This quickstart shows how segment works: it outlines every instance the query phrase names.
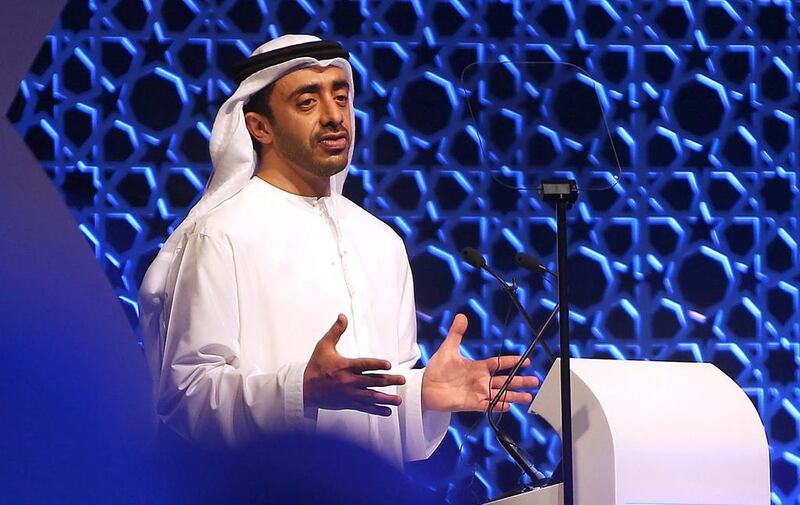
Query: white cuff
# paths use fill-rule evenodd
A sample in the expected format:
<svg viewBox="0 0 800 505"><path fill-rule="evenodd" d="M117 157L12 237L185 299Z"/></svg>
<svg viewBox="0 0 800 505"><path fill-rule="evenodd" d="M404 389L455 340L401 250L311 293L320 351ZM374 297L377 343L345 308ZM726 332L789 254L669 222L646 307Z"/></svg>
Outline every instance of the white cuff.
<svg viewBox="0 0 800 505"><path fill-rule="evenodd" d="M452 415L448 412L432 411L422 411L422 386L424 369L413 369L402 372L406 379L406 384L397 388L403 399L400 410L401 431L403 435L403 453L405 461L411 461L427 459L439 445L445 436Z"/></svg>
<svg viewBox="0 0 800 505"><path fill-rule="evenodd" d="M303 379L306 367L306 363L292 363L287 365L288 369L286 375L284 386L284 421L286 430L298 431L302 431L306 433L313 433L316 427L316 421L305 417L303 394Z"/></svg>

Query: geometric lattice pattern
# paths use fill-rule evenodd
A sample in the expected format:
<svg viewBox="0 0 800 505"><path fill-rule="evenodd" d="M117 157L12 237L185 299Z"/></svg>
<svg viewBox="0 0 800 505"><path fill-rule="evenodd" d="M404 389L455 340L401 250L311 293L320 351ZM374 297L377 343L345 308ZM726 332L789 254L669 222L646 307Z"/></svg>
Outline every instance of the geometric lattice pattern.
<svg viewBox="0 0 800 505"><path fill-rule="evenodd" d="M527 308L540 318L551 308L557 292L547 281L516 269L511 259L518 250L528 250L555 267L554 214L530 192L511 190L497 181L514 184L513 170L486 171L459 77L471 62L530 59L570 63L584 68L601 85L604 111L622 167L619 183L610 190L584 193L570 215L574 356L713 362L741 385L761 413L772 448L773 504L800 504L799 465L800 268L798 264L798 115L800 111L800 8L796 3L763 1L494 1L478 0L397 1L71 0L36 57L8 114L65 199L135 326L137 289L142 276L164 239L198 198L210 171L207 143L215 111L233 89L231 65L270 37L289 32L314 33L341 41L350 52L356 80L357 147L345 194L393 226L405 238L416 280L421 340L427 356L436 346L456 311L466 311L472 324L463 349L474 358L519 350L529 339L498 288L459 260L459 249L477 245L505 276L519 278ZM477 502L514 486L519 474L494 441L480 415L459 415L434 461L419 464L421 477L459 503ZM515 410L501 422L525 446L544 471L552 471L559 458L559 444L543 425ZM607 153L599 143L560 141L572 161L592 170L607 166ZM507 87L470 82L471 98L489 116L502 115ZM541 377L548 370L541 354L532 366ZM513 90L526 84L524 75L510 80Z"/></svg>

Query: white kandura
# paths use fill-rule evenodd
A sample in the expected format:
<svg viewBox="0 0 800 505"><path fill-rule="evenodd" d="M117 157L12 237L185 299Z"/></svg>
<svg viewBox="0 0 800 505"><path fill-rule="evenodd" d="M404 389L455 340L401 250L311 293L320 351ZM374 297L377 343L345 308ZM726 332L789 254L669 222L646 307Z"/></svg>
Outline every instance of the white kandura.
<svg viewBox="0 0 800 505"><path fill-rule="evenodd" d="M421 404L422 369L411 369L421 356L416 340L416 319L411 272L402 240L390 227L336 192L318 199L291 194L255 177L243 189L195 222L179 246L179 258L166 283L175 286L174 295L166 301L169 318L157 395L159 415L167 424L190 440L237 446L274 430L293 429L313 430L344 437L378 453L401 467L401 462L427 458L443 440L451 415L444 412L423 412ZM390 372L405 375L406 385L379 389L402 397L402 406L391 408L392 416L382 417L351 410L319 410L316 422L304 417L302 383L306 363L319 340L343 312L349 323L336 348L342 356L386 359L393 364Z"/></svg>

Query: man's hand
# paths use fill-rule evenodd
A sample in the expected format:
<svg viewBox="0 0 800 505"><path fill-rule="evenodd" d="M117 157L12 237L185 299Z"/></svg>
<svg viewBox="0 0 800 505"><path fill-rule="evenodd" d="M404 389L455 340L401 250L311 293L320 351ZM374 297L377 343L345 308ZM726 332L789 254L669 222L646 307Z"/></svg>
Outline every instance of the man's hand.
<svg viewBox="0 0 800 505"><path fill-rule="evenodd" d="M506 380L506 376L491 376L494 372L511 368L519 360L520 356L504 356L476 361L467 360L459 352L460 343L467 328L467 318L462 314L456 314L448 335L438 350L431 358L424 372L422 388L422 404L425 409L454 412L461 411L485 411L493 398ZM536 388L539 384L538 378L527 376L517 376L512 381L508 390L495 408L496 412L507 411L513 403L529 404L532 400L531 394L516 390ZM530 365L527 359L524 366Z"/></svg>
<svg viewBox="0 0 800 505"><path fill-rule="evenodd" d="M405 378L401 375L392 375L377 373L363 373L369 370L387 370L391 368L390 362L382 359L366 358L349 359L342 356L337 352L335 347L347 326L347 318L340 313L337 320L317 344L306 367L303 379L303 400L307 415L311 412L315 413L317 408L336 410L350 409L388 417L392 412L386 405L400 405L401 397L376 391L368 388L405 384Z"/></svg>

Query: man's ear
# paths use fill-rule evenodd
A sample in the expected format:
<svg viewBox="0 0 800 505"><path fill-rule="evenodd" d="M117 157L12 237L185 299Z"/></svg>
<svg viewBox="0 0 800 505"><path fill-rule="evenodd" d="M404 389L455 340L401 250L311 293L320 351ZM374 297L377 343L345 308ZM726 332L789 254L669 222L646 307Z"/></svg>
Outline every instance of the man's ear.
<svg viewBox="0 0 800 505"><path fill-rule="evenodd" d="M261 143L269 146L273 141L272 128L266 117L256 112L247 112L245 115L245 121L247 129L254 138Z"/></svg>

